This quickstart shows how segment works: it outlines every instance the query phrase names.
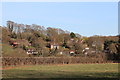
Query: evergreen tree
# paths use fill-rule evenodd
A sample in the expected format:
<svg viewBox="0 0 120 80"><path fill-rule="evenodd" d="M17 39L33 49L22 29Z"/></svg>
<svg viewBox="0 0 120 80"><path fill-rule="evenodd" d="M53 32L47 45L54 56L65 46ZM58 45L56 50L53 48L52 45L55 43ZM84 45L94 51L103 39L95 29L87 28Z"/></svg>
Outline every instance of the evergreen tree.
<svg viewBox="0 0 120 80"><path fill-rule="evenodd" d="M75 38L76 37L75 33L71 32L70 35L71 38Z"/></svg>

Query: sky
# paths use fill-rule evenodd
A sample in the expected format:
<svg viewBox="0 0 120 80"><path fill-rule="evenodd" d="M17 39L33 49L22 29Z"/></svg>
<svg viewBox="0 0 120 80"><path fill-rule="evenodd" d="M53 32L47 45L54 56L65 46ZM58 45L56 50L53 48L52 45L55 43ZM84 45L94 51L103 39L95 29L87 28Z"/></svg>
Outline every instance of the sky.
<svg viewBox="0 0 120 80"><path fill-rule="evenodd" d="M6 21L11 20L17 23L28 24L36 24L47 27L60 28L71 32L78 33L83 36L90 36L97 35L108 36L112 35L113 36L118 34L118 3L116 2L3 2L2 5L2 25L6 26Z"/></svg>

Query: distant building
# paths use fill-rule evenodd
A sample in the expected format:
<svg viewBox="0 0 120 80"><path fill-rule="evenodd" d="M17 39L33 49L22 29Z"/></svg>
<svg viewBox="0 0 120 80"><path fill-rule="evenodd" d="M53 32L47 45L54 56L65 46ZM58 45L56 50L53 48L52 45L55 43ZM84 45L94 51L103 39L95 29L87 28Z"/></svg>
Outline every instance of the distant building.
<svg viewBox="0 0 120 80"><path fill-rule="evenodd" d="M14 47L19 47L24 45L25 46L31 45L30 44L27 40L23 39L11 39L9 42L9 44L13 46Z"/></svg>
<svg viewBox="0 0 120 80"><path fill-rule="evenodd" d="M84 48L82 52L86 55L88 54L89 47L86 47L85 50Z"/></svg>
<svg viewBox="0 0 120 80"><path fill-rule="evenodd" d="M46 47L47 47L51 49L59 49L60 46L56 43L47 43Z"/></svg>
<svg viewBox="0 0 120 80"><path fill-rule="evenodd" d="M32 49L28 49L27 52L28 55L32 54L35 55L39 53L37 52Z"/></svg>
<svg viewBox="0 0 120 80"><path fill-rule="evenodd" d="M69 52L71 56L74 55L75 51L73 50L72 50Z"/></svg>
<svg viewBox="0 0 120 80"><path fill-rule="evenodd" d="M53 49L59 49L59 45L55 45L57 44L53 45L53 43L50 48Z"/></svg>
<svg viewBox="0 0 120 80"><path fill-rule="evenodd" d="M19 43L15 41L16 42L12 42L11 44L13 47L17 47Z"/></svg>
<svg viewBox="0 0 120 80"><path fill-rule="evenodd" d="M33 54L33 49L28 49L27 52L27 54Z"/></svg>
<svg viewBox="0 0 120 80"><path fill-rule="evenodd" d="M60 52L61 56L63 53L64 52Z"/></svg>

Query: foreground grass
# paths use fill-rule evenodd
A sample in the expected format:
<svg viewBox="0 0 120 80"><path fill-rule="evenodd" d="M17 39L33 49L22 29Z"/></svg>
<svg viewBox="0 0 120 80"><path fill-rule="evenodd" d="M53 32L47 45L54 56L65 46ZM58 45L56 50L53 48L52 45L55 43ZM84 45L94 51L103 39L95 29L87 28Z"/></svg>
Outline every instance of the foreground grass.
<svg viewBox="0 0 120 80"><path fill-rule="evenodd" d="M117 78L118 76L118 64L115 64L112 63L108 64L76 64L60 65L34 65L17 67L9 69L3 70L3 78Z"/></svg>

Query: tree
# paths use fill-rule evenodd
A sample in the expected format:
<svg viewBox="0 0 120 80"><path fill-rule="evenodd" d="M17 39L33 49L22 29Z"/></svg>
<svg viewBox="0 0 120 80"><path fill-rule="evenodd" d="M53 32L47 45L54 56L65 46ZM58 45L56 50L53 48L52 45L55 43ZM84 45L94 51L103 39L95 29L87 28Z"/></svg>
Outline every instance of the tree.
<svg viewBox="0 0 120 80"><path fill-rule="evenodd" d="M2 37L2 42L3 42L7 43L10 39L10 33L6 27L1 27L2 31L2 34L0 34ZM9 36L8 37L8 35L9 35Z"/></svg>
<svg viewBox="0 0 120 80"><path fill-rule="evenodd" d="M16 33L14 32L9 36L12 38L16 39L17 37Z"/></svg>
<svg viewBox="0 0 120 80"><path fill-rule="evenodd" d="M14 22L12 21L7 21L7 26L9 31L12 32L13 32Z"/></svg>
<svg viewBox="0 0 120 80"><path fill-rule="evenodd" d="M103 50L104 42L104 38L97 36L91 36L93 37L89 37L86 41L86 42L89 47L99 51L102 51Z"/></svg>
<svg viewBox="0 0 120 80"><path fill-rule="evenodd" d="M75 38L76 37L75 33L71 32L70 35L71 38Z"/></svg>
<svg viewBox="0 0 120 80"><path fill-rule="evenodd" d="M74 43L74 47L76 54L78 54L82 53L83 48L82 44Z"/></svg>
<svg viewBox="0 0 120 80"><path fill-rule="evenodd" d="M47 35L50 40L54 42L56 42L57 41L58 33L56 28L54 28L48 27L47 30Z"/></svg>
<svg viewBox="0 0 120 80"><path fill-rule="evenodd" d="M120 61L120 35L119 34L118 39L119 37L118 42L116 46L117 52L117 59L119 63Z"/></svg>
<svg viewBox="0 0 120 80"><path fill-rule="evenodd" d="M75 34L77 38L81 38L82 36L79 34L77 33Z"/></svg>
<svg viewBox="0 0 120 80"><path fill-rule="evenodd" d="M25 25L24 33L25 32L30 32L30 29L31 25Z"/></svg>

